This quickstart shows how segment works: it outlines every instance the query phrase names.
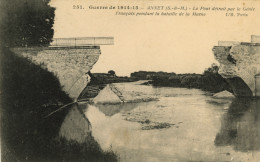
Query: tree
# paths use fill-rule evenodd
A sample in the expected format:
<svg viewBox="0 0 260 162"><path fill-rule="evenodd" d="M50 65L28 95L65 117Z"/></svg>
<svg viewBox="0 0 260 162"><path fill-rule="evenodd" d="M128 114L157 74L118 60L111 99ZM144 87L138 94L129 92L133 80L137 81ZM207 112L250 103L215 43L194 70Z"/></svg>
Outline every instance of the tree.
<svg viewBox="0 0 260 162"><path fill-rule="evenodd" d="M113 76L117 76L116 75L114 70L109 70L108 73L109 74Z"/></svg>
<svg viewBox="0 0 260 162"><path fill-rule="evenodd" d="M55 14L54 13L55 9L49 5L49 0L13 0L11 3L6 0L3 2L1 2L1 10L4 11L1 18L2 19L1 24L1 41L3 45L11 47L16 46L24 47L27 46L48 46L52 40L54 32L52 28L53 27L54 19Z"/></svg>
<svg viewBox="0 0 260 162"><path fill-rule="evenodd" d="M207 68L204 72L204 75L214 74L218 73L219 68L217 64L214 63L210 66L212 67Z"/></svg>

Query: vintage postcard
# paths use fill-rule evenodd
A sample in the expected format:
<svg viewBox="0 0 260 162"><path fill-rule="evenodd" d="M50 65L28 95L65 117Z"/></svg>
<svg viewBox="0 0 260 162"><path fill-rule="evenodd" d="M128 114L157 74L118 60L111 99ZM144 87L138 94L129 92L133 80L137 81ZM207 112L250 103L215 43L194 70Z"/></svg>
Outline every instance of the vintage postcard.
<svg viewBox="0 0 260 162"><path fill-rule="evenodd" d="M114 161L135 162L260 162L260 1L256 0L100 0L1 0L0 18L1 71L0 75L1 91L1 161L6 162L50 162L110 162Z"/></svg>

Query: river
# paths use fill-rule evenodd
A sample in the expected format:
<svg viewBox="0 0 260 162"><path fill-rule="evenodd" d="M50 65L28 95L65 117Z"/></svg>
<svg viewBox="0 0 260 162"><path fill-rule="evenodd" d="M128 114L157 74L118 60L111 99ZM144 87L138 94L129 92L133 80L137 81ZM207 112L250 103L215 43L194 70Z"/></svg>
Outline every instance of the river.
<svg viewBox="0 0 260 162"><path fill-rule="evenodd" d="M140 95L150 96L158 98L158 101L154 101L137 103L125 103L114 105L103 105L99 104L91 105L86 105L85 113L92 126L92 134L104 150L111 149L117 153L121 161L126 162L135 161L133 162L183 161L260 161L260 101L248 99L216 99L206 92L196 89L161 87L155 87L131 83L118 83L115 85L130 89Z"/></svg>

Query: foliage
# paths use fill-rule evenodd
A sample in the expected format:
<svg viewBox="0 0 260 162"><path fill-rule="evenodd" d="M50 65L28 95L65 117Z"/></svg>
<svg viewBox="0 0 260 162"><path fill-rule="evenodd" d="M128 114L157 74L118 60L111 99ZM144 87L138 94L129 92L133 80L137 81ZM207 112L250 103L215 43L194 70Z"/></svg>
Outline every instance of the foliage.
<svg viewBox="0 0 260 162"><path fill-rule="evenodd" d="M210 66L212 67L207 68L204 72L203 74L206 75L217 74L219 70L219 68L217 64L214 63Z"/></svg>
<svg viewBox="0 0 260 162"><path fill-rule="evenodd" d="M117 75L116 74L114 70L109 70L108 73L109 74L113 76Z"/></svg>
<svg viewBox="0 0 260 162"><path fill-rule="evenodd" d="M232 92L231 88L225 80L225 79L221 77L218 73L219 68L216 64L212 64L212 66L204 71L203 75L199 74L179 74L175 76L171 77L153 77L151 82L149 83L155 86L160 86L179 87L192 88L196 88L216 93L225 90Z"/></svg>
<svg viewBox="0 0 260 162"><path fill-rule="evenodd" d="M158 78L167 77L171 77L176 75L177 74L173 72L169 73L160 71L159 72L149 71L137 71L139 72L135 72L131 73L131 77L134 78L141 80L149 80L155 77L160 77Z"/></svg>
<svg viewBox="0 0 260 162"><path fill-rule="evenodd" d="M2 18L1 31L1 38L3 45L8 46L47 46L52 40L53 34L54 32L52 28L54 21L54 13L55 9L49 5L49 0L12 0L12 2L5 0L1 3Z"/></svg>

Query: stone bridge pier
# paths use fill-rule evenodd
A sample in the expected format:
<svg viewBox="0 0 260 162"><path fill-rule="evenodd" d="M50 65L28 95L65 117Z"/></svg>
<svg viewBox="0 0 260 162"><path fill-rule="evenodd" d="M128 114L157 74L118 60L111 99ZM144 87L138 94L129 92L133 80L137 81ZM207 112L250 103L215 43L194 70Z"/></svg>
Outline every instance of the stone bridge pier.
<svg viewBox="0 0 260 162"><path fill-rule="evenodd" d="M225 78L230 85L232 89L235 96L240 97L251 97L255 96L260 97L260 76L259 78L260 70L260 36L252 36L251 42L243 42L223 41L219 41L219 44L213 48L213 52L215 56L215 58L219 61L220 65L219 74L224 78Z"/></svg>

